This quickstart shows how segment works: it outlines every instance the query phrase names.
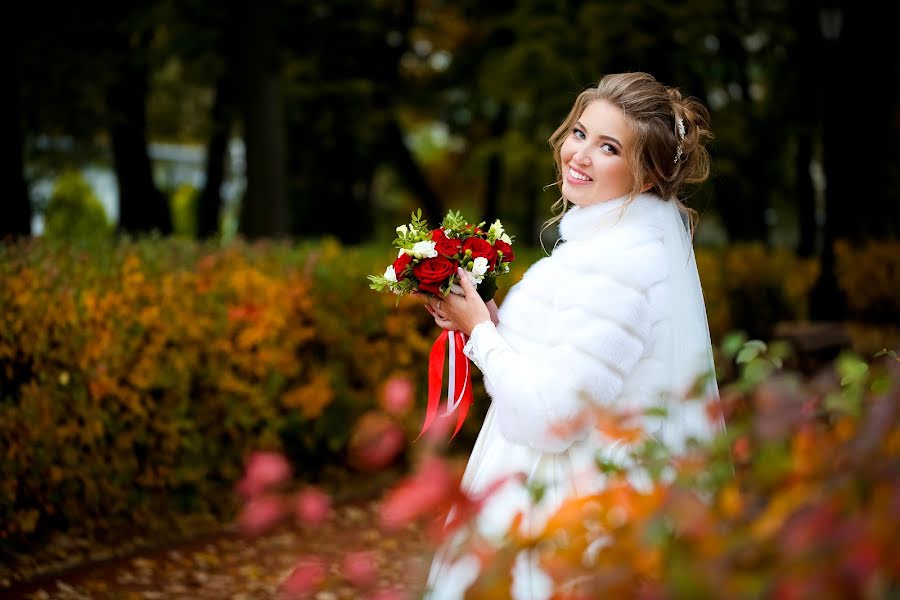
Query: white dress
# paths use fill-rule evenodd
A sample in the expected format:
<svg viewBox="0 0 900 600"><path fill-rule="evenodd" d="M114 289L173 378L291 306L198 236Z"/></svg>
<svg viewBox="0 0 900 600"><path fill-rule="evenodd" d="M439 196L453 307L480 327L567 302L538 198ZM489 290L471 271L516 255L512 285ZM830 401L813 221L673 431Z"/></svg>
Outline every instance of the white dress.
<svg viewBox="0 0 900 600"><path fill-rule="evenodd" d="M509 481L485 505L475 522L480 535L499 544L517 513L523 513L522 531L535 534L567 497L592 493L604 486L604 476L594 467L597 457L625 464L625 447L588 426L559 428L560 424L576 422L589 403L626 409L660 404L661 393L670 392L667 419L643 422L646 430L676 451L688 436L707 437L718 427L704 416L703 403L676 400L695 379L712 368L708 329L690 240L676 205L645 193L628 202L623 198L567 211L559 226L562 242L550 256L537 261L510 291L498 312L499 325L484 321L473 330L465 352L481 371L492 402L461 481L464 489L476 495L504 476L522 472L527 482ZM460 600L481 569L477 557L467 554L453 562L448 553L449 543L437 553L429 575L426 597L435 600ZM513 597L519 600L550 598L552 585L546 575L523 553L514 567ZM542 500L534 506L527 485L538 482L546 488ZM707 393L715 395L714 378ZM635 473L633 482L640 486L639 474Z"/></svg>

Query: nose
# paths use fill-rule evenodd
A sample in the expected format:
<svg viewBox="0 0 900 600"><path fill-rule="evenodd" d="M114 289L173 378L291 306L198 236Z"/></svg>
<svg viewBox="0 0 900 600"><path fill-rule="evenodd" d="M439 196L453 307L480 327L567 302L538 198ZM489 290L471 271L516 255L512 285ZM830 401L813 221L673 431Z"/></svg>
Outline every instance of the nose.
<svg viewBox="0 0 900 600"><path fill-rule="evenodd" d="M588 153L585 148L581 148L577 150L573 156L573 159L576 163L584 165L590 165L591 161Z"/></svg>

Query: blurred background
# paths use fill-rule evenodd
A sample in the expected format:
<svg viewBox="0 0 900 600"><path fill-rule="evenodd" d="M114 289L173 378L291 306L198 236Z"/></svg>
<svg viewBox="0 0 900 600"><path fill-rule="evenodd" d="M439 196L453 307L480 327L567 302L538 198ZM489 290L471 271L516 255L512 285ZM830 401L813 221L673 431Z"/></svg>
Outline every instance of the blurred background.
<svg viewBox="0 0 900 600"><path fill-rule="evenodd" d="M554 180L547 139L579 91L611 71L642 70L701 99L712 109L714 181L693 200L706 216L702 240L717 243L753 240L790 247L805 256L817 254L834 238L861 239L896 235L898 212L898 71L885 18L862 3L823 2L605 2L271 1L261 2L136 2L113 10L105 3L43 3L18 10L6 40L9 61L5 180L10 184L3 210L3 234L54 233L54 190L75 192L77 180L86 182L108 225L124 233L156 232L196 237L337 236L342 242L359 243L419 205L433 218L456 206L515 223L520 242L531 243L557 192L541 188Z"/></svg>
<svg viewBox="0 0 900 600"><path fill-rule="evenodd" d="M566 115L577 93L610 72L641 70L702 100L711 110L713 177L688 200L701 214L697 253L715 342L734 329L753 339L787 338L802 356L828 358L849 347L864 355L898 346L900 299L900 75L893 22L866 2L741 0L605 1L271 0L88 2L21 3L9 16L3 51L8 66L4 100L0 265L0 464L4 477L0 550L20 549L77 523L93 531L112 528L114 517L148 524L165 513L230 515L227 494L240 474L242 457L255 447L285 451L300 476L321 479L325 464L361 464L351 451L400 424L413 436L421 422L417 413L387 418L382 406L386 379L412 385L422 407L426 356L436 331L419 304L379 297L367 289L366 274L381 273L393 258L393 229L419 207L432 224L453 208L476 220L501 218L516 242L517 263L506 289L540 254L540 230L558 196L548 138ZM482 402L459 439L464 449L477 432Z"/></svg>

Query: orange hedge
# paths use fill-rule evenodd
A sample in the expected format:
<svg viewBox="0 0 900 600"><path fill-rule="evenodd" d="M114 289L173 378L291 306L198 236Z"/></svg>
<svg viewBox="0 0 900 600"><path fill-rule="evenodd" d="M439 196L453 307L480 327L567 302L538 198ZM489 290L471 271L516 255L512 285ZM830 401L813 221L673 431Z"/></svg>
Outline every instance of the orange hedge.
<svg viewBox="0 0 900 600"><path fill-rule="evenodd" d="M306 245L234 243L223 247L180 240L151 238L137 241L66 244L38 239L0 248L0 362L0 540L29 536L48 526L116 515L141 519L173 509L210 513L230 509L230 488L241 472L242 457L251 449L283 449L303 475L316 475L325 463L342 461L351 426L361 414L376 405L381 384L392 375L410 376L424 393L425 361L437 330L417 300L380 295L368 289L365 275L382 271L392 258L383 248L346 248L331 240ZM749 245L698 253L714 339L733 327L748 327L733 298L777 296L787 317L805 315L805 295L815 278L816 264ZM472 441L487 405L480 378L476 377L476 406L457 442L460 448ZM522 248L498 295L498 300L541 252ZM417 430L419 415L412 415L406 427Z"/></svg>
<svg viewBox="0 0 900 600"><path fill-rule="evenodd" d="M235 244L222 248L178 241L151 239L108 246L64 246L37 239L0 250L0 426L1 537L10 540L40 532L45 527L119 515L141 520L161 510L218 511L230 508L229 490L242 471L242 458L251 448L285 448L299 461L300 469L314 472L327 462L339 461L354 419L376 403L377 388L389 374L408 371L423 360L433 334L428 316L413 300L399 304L367 291L365 276L379 261L328 241L314 247Z"/></svg>

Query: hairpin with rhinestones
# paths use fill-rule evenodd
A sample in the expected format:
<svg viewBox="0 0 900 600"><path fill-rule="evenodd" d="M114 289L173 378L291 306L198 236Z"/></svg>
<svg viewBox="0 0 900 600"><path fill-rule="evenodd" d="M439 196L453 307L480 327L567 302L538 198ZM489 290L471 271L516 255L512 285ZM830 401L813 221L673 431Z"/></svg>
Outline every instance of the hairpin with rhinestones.
<svg viewBox="0 0 900 600"><path fill-rule="evenodd" d="M679 135L680 135L680 140L677 147L677 151L676 156L673 163L678 163L683 154L683 143L685 139L686 132L683 119L680 117L676 117Z"/></svg>

